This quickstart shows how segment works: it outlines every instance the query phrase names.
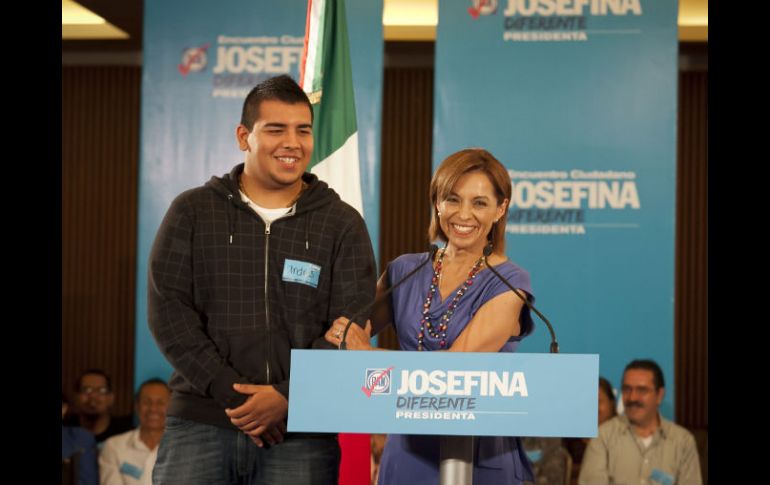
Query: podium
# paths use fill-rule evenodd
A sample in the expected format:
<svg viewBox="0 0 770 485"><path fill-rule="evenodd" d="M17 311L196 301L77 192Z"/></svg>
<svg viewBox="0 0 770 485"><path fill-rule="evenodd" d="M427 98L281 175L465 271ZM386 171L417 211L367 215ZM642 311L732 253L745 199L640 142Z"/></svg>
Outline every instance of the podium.
<svg viewBox="0 0 770 485"><path fill-rule="evenodd" d="M442 435L441 483L471 483L463 478L472 472L472 440L458 437L491 436L591 437L597 435L597 394L599 357L595 354L552 354L449 352L297 350L292 352L288 425L288 432L369 433Z"/></svg>

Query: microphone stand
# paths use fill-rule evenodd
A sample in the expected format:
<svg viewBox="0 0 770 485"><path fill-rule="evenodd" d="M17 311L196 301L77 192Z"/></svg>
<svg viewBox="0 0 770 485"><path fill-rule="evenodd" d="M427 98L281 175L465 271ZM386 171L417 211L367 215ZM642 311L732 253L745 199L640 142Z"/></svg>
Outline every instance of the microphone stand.
<svg viewBox="0 0 770 485"><path fill-rule="evenodd" d="M528 308L540 317L540 318L546 325L550 333L551 339L549 353L559 353L559 346L552 326L548 319L529 302L527 298L524 297L491 265L487 264L486 266L515 294L526 304ZM485 259L492 253L492 246L486 246L483 252Z"/></svg>
<svg viewBox="0 0 770 485"><path fill-rule="evenodd" d="M405 282L424 266L429 262L432 262L435 255L438 250L438 246L434 244L431 244L428 258L412 270L394 285L387 289L379 298L379 302L383 301L384 297L388 295L396 288ZM365 315L378 301L376 300L368 305L352 317L351 317L346 325L340 342L339 349L343 350L347 350L346 339L350 326L358 319Z"/></svg>
<svg viewBox="0 0 770 485"><path fill-rule="evenodd" d="M473 463L475 436L440 436L440 460L439 481L440 485L473 485ZM552 326L545 316L541 313L524 297L491 265L487 264L488 268L526 304L528 308L539 316L545 323L551 335L550 353L559 353L559 346ZM492 246L487 246L484 250L485 263L487 258L492 252Z"/></svg>
<svg viewBox="0 0 770 485"><path fill-rule="evenodd" d="M445 436L440 436L440 458L439 481L440 485L472 485L473 481L473 453L475 442L475 436Z"/></svg>

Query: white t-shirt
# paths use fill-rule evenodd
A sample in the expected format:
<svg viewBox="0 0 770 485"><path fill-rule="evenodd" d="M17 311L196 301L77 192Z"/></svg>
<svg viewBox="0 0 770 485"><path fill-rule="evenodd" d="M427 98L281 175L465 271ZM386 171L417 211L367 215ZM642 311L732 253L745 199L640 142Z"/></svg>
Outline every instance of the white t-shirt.
<svg viewBox="0 0 770 485"><path fill-rule="evenodd" d="M638 438L639 440L642 444L645 449L649 447L652 442L653 438L653 435L651 435L645 438L639 437Z"/></svg>
<svg viewBox="0 0 770 485"><path fill-rule="evenodd" d="M293 210L293 206L288 208L284 208L270 209L259 206L249 199L247 195L241 190L239 190L242 201L246 203L253 210L267 223L271 223L275 220L285 215Z"/></svg>
<svg viewBox="0 0 770 485"><path fill-rule="evenodd" d="M138 427L136 429L114 436L105 441L104 446L99 455L99 465L100 485L152 485L152 472L157 456L158 446L151 451L140 438Z"/></svg>

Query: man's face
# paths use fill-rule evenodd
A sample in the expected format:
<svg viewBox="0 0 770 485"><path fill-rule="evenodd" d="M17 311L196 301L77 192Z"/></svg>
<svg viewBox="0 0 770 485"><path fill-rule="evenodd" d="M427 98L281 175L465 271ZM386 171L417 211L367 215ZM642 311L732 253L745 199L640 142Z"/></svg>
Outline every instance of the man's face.
<svg viewBox="0 0 770 485"><path fill-rule="evenodd" d="M661 402L662 402L665 391L662 387L659 390L655 391L653 372L645 369L629 369L624 373L622 388L622 396L626 415L631 423L642 426L647 425L657 419L658 409Z"/></svg>
<svg viewBox="0 0 770 485"><path fill-rule="evenodd" d="M106 378L98 374L85 374L80 381L80 387L77 391L78 410L81 414L93 416L109 414L109 411L114 401L114 395L111 389L108 388Z"/></svg>
<svg viewBox="0 0 770 485"><path fill-rule="evenodd" d="M245 173L264 190L278 190L290 187L297 183L309 164L313 149L312 121L310 108L304 103L291 104L276 100L264 100L259 107L259 117L253 127L239 126L236 132L240 149L246 153L245 162Z"/></svg>
<svg viewBox="0 0 770 485"><path fill-rule="evenodd" d="M144 386L141 391L136 404L138 418L141 428L147 430L163 430L165 426L166 414L170 399L170 392L167 387L161 384L153 383Z"/></svg>

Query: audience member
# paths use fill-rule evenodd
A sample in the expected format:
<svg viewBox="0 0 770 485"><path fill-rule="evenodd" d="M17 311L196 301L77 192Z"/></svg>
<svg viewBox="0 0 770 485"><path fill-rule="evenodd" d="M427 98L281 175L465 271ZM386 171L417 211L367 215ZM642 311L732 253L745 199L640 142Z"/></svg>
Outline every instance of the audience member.
<svg viewBox="0 0 770 485"><path fill-rule="evenodd" d="M62 484L83 485L98 485L97 455L95 439L93 435L83 428L75 426L66 426L62 424ZM62 419L66 415L68 408L66 396L62 393Z"/></svg>
<svg viewBox="0 0 770 485"><path fill-rule="evenodd" d="M567 450L562 444L562 438L528 437L522 437L522 443L526 454L532 465L534 477L534 481L524 481L523 485L564 485L570 473L571 465L571 459Z"/></svg>
<svg viewBox="0 0 770 485"><path fill-rule="evenodd" d="M598 424L600 425L611 418L617 415L617 403L614 391L610 382L603 377L599 377L598 404ZM586 448L591 438L565 438L564 443L572 458L572 476L571 483L576 485L579 476L580 468Z"/></svg>
<svg viewBox="0 0 770 485"><path fill-rule="evenodd" d="M166 414L170 398L170 389L164 380L153 378L142 383L136 395L135 408L139 421L139 426L135 429L107 439L99 457L100 485L130 485L143 484L150 485L152 481L152 470L157 457L157 450L165 428Z"/></svg>
<svg viewBox="0 0 770 485"><path fill-rule="evenodd" d="M626 366L623 376L621 389L625 415L613 417L600 426L598 436L591 440L586 450L579 477L579 485L606 485L612 483L644 483L668 485L701 485L702 481L696 444L692 434L684 428L662 417L658 411L665 393L663 373L657 363L651 360L634 360Z"/></svg>
<svg viewBox="0 0 770 485"><path fill-rule="evenodd" d="M96 442L99 447L107 438L129 430L133 428L133 416L112 416L111 411L114 401L111 378L106 372L100 369L89 369L80 374L76 381L75 396L75 414L64 421L66 425L79 426L89 431L95 436Z"/></svg>

